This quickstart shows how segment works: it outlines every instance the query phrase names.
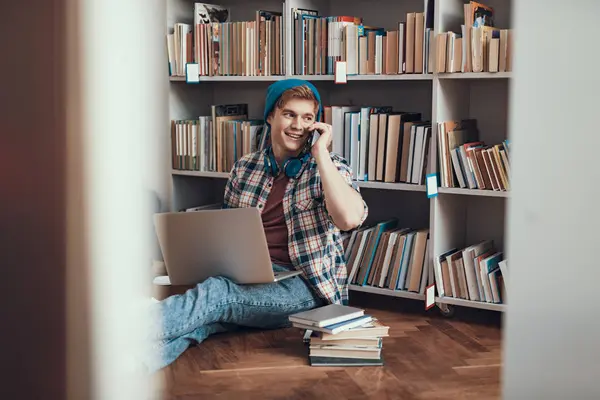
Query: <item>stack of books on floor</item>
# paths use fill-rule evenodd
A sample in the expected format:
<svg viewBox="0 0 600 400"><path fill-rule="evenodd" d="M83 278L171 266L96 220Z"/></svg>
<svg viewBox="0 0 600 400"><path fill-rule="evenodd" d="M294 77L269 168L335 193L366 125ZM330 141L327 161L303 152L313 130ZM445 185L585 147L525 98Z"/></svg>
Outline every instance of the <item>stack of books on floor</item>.
<svg viewBox="0 0 600 400"><path fill-rule="evenodd" d="M354 307L335 304L325 306L291 315L289 319L294 327L305 329L304 341L309 344L309 362L311 366L383 366L382 347L382 338L388 336L389 327L385 326L372 316L365 313L363 309Z"/></svg>

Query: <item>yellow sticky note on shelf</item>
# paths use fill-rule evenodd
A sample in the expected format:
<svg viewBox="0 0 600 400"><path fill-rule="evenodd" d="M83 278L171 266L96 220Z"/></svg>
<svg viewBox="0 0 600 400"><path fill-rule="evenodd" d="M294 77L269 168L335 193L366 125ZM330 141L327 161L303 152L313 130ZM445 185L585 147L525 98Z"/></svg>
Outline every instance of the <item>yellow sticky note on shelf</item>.
<svg viewBox="0 0 600 400"><path fill-rule="evenodd" d="M335 83L347 83L347 65L346 61L336 61L335 64Z"/></svg>
<svg viewBox="0 0 600 400"><path fill-rule="evenodd" d="M437 174L433 173L435 174L428 174L426 177L426 187L427 197L430 198L438 195L438 187Z"/></svg>

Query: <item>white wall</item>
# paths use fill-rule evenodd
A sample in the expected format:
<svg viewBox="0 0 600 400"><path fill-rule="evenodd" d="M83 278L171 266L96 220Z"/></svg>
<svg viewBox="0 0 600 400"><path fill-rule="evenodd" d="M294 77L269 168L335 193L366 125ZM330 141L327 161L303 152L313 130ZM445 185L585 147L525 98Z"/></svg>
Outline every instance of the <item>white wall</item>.
<svg viewBox="0 0 600 400"><path fill-rule="evenodd" d="M504 397L508 399L600 399L600 328L597 305L600 271L597 256L600 220L598 202L600 170L597 163L600 140L598 128L600 81L597 71L600 3L596 0L576 1L520 0L513 3L513 19L516 32L514 75L511 93L510 130L513 142L513 192L508 208L508 252L510 275L505 331Z"/></svg>

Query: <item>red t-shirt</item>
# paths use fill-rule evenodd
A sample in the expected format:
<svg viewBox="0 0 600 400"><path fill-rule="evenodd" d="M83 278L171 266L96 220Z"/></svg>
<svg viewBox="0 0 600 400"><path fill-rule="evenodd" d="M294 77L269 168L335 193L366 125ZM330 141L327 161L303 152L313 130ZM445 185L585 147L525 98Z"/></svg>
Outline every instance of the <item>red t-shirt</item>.
<svg viewBox="0 0 600 400"><path fill-rule="evenodd" d="M263 211L261 215L270 255L272 262L279 265L291 265L291 261L289 256L288 239L288 232L283 210L283 199L288 180L287 176L283 173L275 179Z"/></svg>

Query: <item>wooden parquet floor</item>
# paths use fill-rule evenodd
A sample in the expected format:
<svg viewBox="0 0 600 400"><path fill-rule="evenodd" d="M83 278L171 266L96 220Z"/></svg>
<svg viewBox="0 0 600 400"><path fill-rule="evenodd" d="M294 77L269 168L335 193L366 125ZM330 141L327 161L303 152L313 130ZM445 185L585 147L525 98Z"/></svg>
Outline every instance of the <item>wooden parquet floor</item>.
<svg viewBox="0 0 600 400"><path fill-rule="evenodd" d="M423 303L353 292L352 304L363 307L390 327L390 337L384 338L383 351L385 367L310 367L307 361L307 349L302 342L302 331L295 328L270 331L246 331L212 336L198 346L189 349L171 365L155 375L162 383L162 399L400 399L500 399L501 349L501 314L492 312L457 308L454 318L444 318L435 310L423 311Z"/></svg>

